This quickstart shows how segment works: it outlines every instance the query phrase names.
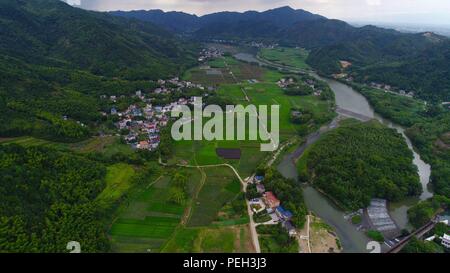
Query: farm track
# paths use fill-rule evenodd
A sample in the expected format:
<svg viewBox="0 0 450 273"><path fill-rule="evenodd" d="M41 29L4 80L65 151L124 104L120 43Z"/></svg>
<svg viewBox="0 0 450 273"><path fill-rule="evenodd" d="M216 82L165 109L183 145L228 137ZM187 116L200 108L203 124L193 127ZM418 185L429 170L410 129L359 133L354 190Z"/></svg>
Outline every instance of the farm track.
<svg viewBox="0 0 450 273"><path fill-rule="evenodd" d="M177 166L187 168L210 168L223 167L227 167L231 169L239 180L243 188L243 192L245 193L247 189L247 182L244 181L238 172L234 167L229 164L204 165L201 166L185 165L178 164ZM257 253L261 253L261 250L256 229L256 226L251 212L251 208L249 203L247 199L246 198L247 209L250 221L250 229L252 237L253 245Z"/></svg>

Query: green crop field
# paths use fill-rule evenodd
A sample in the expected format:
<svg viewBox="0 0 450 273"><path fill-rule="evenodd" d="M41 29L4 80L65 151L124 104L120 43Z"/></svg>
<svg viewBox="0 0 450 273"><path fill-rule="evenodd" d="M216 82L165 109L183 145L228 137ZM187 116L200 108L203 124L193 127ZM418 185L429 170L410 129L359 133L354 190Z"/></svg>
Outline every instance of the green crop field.
<svg viewBox="0 0 450 273"><path fill-rule="evenodd" d="M187 204L182 205L178 205L169 201L169 190L171 178L171 174L176 172L168 170L163 175L148 182L142 190L134 194L130 199L128 206L122 210L118 218L112 225L110 232L113 249L116 252L147 252L149 249L152 252L159 252L161 247L163 247L172 236L179 225L186 208ZM189 197L197 191L201 177L199 171L195 169L187 170L178 170L178 172L185 171L188 178L187 188Z"/></svg>
<svg viewBox="0 0 450 273"><path fill-rule="evenodd" d="M259 105L280 105L280 138L281 142L287 141L301 132L314 130L322 124L323 120L328 120L333 113L330 109L330 103L315 96L291 96L285 95L283 90L275 83L286 75L274 70L263 68L240 62L229 57L211 60L215 67L226 67L225 62L229 64L228 68L232 70L235 75L239 75L240 72L233 71L237 68L241 68L245 65L261 70L257 83L250 83L246 80L253 78L238 79L238 83L221 83L217 91L219 95L233 100L233 104L239 104L246 105L250 104ZM237 168L243 177L250 176L268 154L260 151L260 141L180 141L175 144L175 156L173 161L178 163L182 162L194 165L210 165L226 163L230 164ZM307 110L313 114L313 118L319 124L313 125L297 125L292 123L290 119L291 108L298 108ZM242 153L242 158L239 160L223 160L216 155L216 148L240 148ZM251 101L249 103L246 99L245 92ZM267 124L270 131L270 117Z"/></svg>
<svg viewBox="0 0 450 273"><path fill-rule="evenodd" d="M204 171L206 175L206 181L197 198L193 207L193 212L189 220L188 225L190 227L209 226L217 217L219 212L223 206L234 198L240 191L240 183L231 169L226 167L219 167L215 168L205 168Z"/></svg>
<svg viewBox="0 0 450 273"><path fill-rule="evenodd" d="M176 253L244 253L254 252L252 245L251 246L250 232L247 226L240 226L238 227L216 228L186 228L177 232L171 241L167 244L163 250L163 252Z"/></svg>
<svg viewBox="0 0 450 273"><path fill-rule="evenodd" d="M135 173L135 171L132 166L124 163L119 163L107 167L106 183L106 187L96 199L109 204L110 204L118 200L125 193L130 189L132 183L132 179Z"/></svg>
<svg viewBox="0 0 450 273"><path fill-rule="evenodd" d="M286 66L288 66L299 69L307 69L310 67L306 64L306 60L308 57L309 53L307 50L300 48L289 48L281 47L279 48L270 49L268 48L262 49L260 52L260 57L269 61Z"/></svg>

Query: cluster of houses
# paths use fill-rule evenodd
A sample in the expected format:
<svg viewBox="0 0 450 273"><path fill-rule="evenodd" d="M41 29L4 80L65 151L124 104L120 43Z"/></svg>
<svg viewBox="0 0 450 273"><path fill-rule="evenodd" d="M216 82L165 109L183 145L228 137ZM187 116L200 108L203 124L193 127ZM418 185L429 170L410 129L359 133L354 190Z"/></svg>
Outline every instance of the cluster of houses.
<svg viewBox="0 0 450 273"><path fill-rule="evenodd" d="M295 79L291 78L281 78L277 83L277 84L280 88L284 89L288 88L288 87L296 84L296 83ZM319 96L322 94L322 90L317 87L316 82L312 79L307 79L305 80L304 81L304 85L305 84L314 90L314 94L315 96Z"/></svg>
<svg viewBox="0 0 450 273"><path fill-rule="evenodd" d="M270 215L272 224L276 224L281 223L284 228L286 229L290 236L296 236L297 234L296 230L294 226L291 221L293 215L290 211L285 209L281 204L281 202L276 196L273 192L267 192L263 184L264 178L263 176L255 176L252 182L256 184L256 188L258 192L263 197L251 200L250 204L257 204L261 209L258 211L254 210L255 213L262 212L260 211L265 210Z"/></svg>
<svg viewBox="0 0 450 273"><path fill-rule="evenodd" d="M146 106L141 108L138 104L133 104L123 111L119 111L114 105L110 111L110 115L116 116L120 119L114 125L120 130L126 130L129 132L123 139L134 149L155 151L159 146L161 141L160 130L168 125L171 111L180 105L194 104L194 97L186 98L182 97L173 102L161 106L157 105L152 105L153 98L147 98L140 90L135 93L135 97L139 98ZM204 89L203 86L185 81L180 81L178 77L168 80L158 80L159 87L150 92L154 94L169 94L176 91L181 91L186 88L195 88ZM117 96L110 96L111 103L116 103L118 99ZM106 96L101 97L106 99ZM107 115L107 113L102 114Z"/></svg>
<svg viewBox="0 0 450 273"><path fill-rule="evenodd" d="M396 92L403 96L414 97L414 92L412 91L408 91L401 89L399 90L391 86L392 85L378 83L374 82L372 82L371 81L370 86L374 88L383 90L387 92Z"/></svg>
<svg viewBox="0 0 450 273"><path fill-rule="evenodd" d="M210 47L202 50L198 59L199 62L204 62L208 60L213 59L219 58L223 56L223 52L220 50L214 47Z"/></svg>
<svg viewBox="0 0 450 273"><path fill-rule="evenodd" d="M295 84L295 80L292 78L284 78L280 79L277 83L277 85L281 88L286 88L291 85Z"/></svg>

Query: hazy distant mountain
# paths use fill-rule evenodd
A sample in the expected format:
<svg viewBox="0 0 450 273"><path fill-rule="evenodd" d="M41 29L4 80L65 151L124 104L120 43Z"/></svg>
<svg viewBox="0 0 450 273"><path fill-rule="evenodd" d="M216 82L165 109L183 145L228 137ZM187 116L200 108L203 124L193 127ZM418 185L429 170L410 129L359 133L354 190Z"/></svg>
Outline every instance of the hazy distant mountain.
<svg viewBox="0 0 450 273"><path fill-rule="evenodd" d="M153 23L174 31L181 32L187 32L191 33L198 32L204 35L211 34L218 30L217 35L222 35L226 33L231 33L242 25L250 26L259 29L263 27L268 27L276 30L291 26L297 22L324 19L325 17L302 10L295 10L289 7L283 7L262 12L250 11L244 13L232 12L223 12L215 13L199 17L195 15L191 15L183 12L164 12L160 10L152 10L146 11L142 10L125 12L123 11L110 12L115 15L129 18L133 18Z"/></svg>

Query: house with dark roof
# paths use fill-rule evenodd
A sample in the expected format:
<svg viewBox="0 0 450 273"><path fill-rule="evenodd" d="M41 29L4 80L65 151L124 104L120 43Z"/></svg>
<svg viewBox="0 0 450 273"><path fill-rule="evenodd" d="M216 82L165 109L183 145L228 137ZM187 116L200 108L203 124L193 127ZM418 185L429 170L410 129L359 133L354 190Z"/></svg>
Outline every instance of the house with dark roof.
<svg viewBox="0 0 450 273"><path fill-rule="evenodd" d="M257 183L262 183L264 180L264 176L255 176L254 178L254 182Z"/></svg>
<svg viewBox="0 0 450 273"><path fill-rule="evenodd" d="M278 206L276 209L276 212L279 217L285 221L289 221L293 216L292 212L289 211L283 208L282 206Z"/></svg>
<svg viewBox="0 0 450 273"><path fill-rule="evenodd" d="M286 221L282 223L282 227L286 229L288 231L289 235L293 237L297 235L297 232L295 228L291 222L290 221Z"/></svg>

